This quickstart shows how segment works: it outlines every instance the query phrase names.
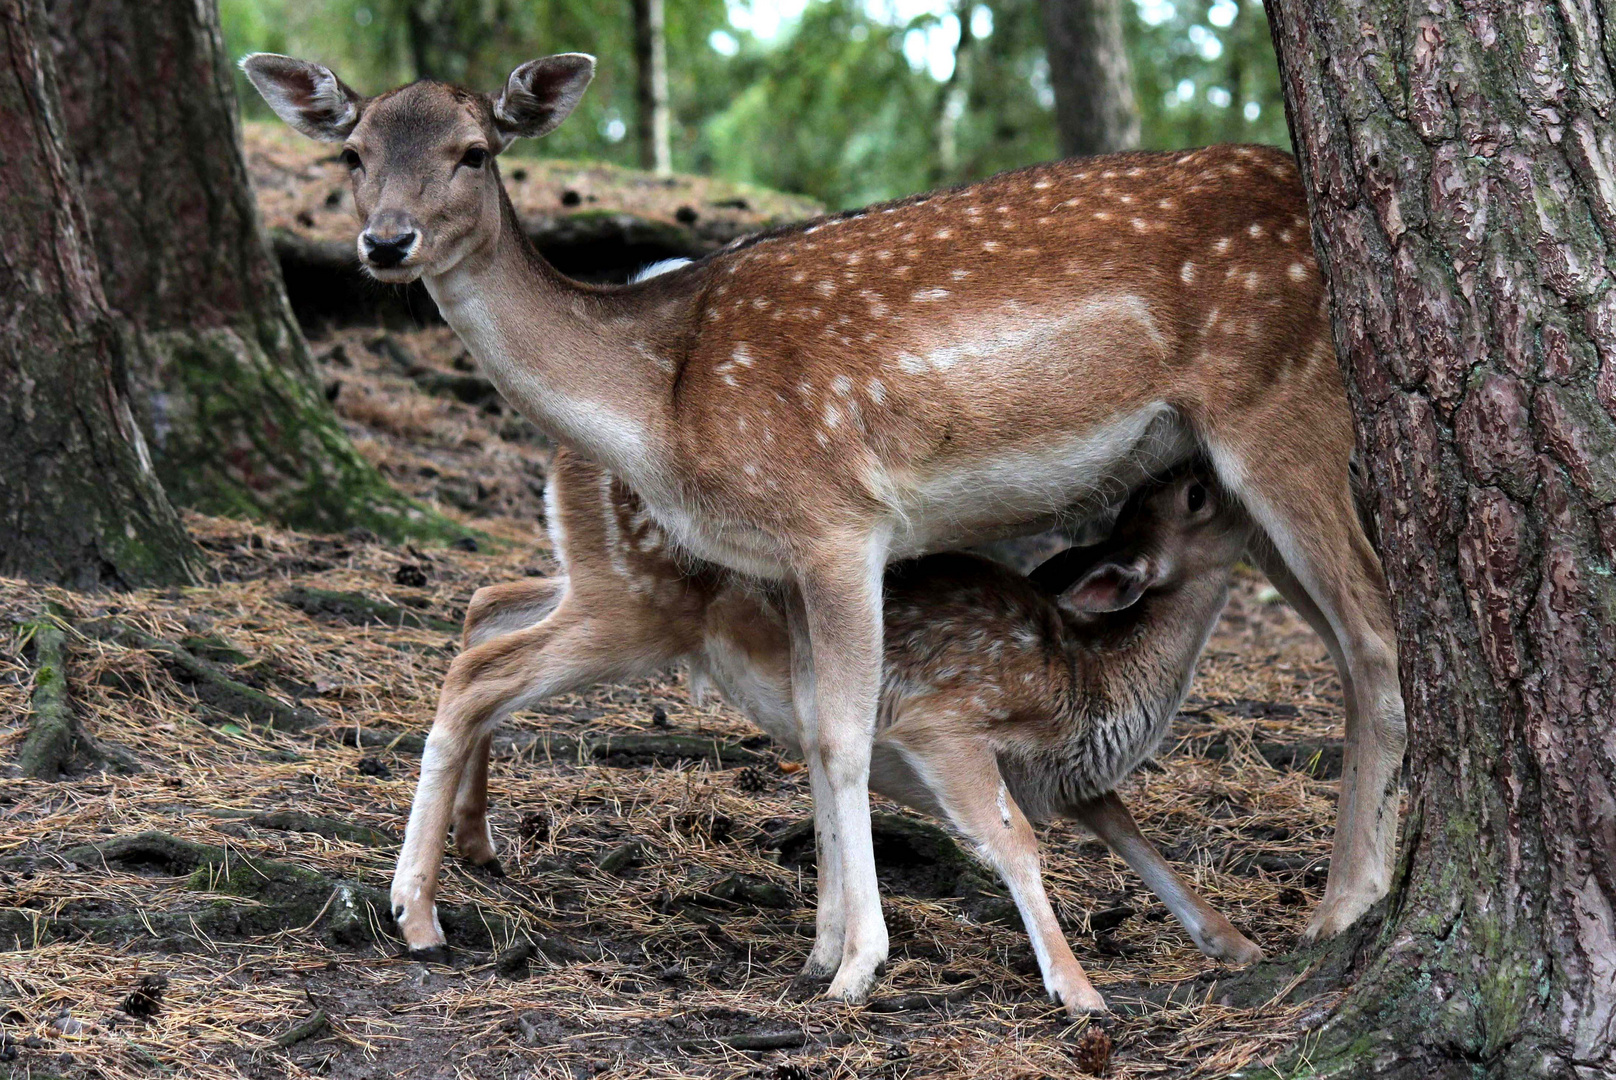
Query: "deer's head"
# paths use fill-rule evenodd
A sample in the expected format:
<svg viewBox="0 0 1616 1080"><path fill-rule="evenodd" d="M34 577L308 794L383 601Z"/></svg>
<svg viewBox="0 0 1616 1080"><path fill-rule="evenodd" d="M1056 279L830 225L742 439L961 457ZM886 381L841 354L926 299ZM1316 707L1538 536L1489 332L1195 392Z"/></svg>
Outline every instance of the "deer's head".
<svg viewBox="0 0 1616 1080"><path fill-rule="evenodd" d="M360 263L378 280L398 283L443 273L498 235L502 222L500 180L493 158L517 138L543 136L559 125L577 105L594 72L594 58L583 54L560 54L531 61L515 69L498 95L475 93L434 81L420 81L371 98L362 97L321 64L260 52L242 60L243 71L277 114L299 132L318 140L343 144L341 154L349 169L361 229L357 241Z"/></svg>
<svg viewBox="0 0 1616 1080"><path fill-rule="evenodd" d="M1171 588L1206 575L1226 573L1245 550L1253 530L1244 509L1200 467L1191 467L1162 482L1146 485L1131 496L1121 512L1110 538L1102 546L1102 554L1084 574L1058 597L1061 606L1084 615L1116 611L1132 606L1147 592Z"/></svg>

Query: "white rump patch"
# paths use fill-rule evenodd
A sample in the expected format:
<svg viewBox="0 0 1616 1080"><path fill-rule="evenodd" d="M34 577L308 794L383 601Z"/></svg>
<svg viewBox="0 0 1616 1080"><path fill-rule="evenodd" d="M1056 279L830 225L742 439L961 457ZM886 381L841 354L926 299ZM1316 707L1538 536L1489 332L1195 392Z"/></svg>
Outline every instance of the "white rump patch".
<svg viewBox="0 0 1616 1080"><path fill-rule="evenodd" d="M638 270L629 280L630 284L641 282L673 271L691 264L692 260L687 258L672 258L651 263Z"/></svg>

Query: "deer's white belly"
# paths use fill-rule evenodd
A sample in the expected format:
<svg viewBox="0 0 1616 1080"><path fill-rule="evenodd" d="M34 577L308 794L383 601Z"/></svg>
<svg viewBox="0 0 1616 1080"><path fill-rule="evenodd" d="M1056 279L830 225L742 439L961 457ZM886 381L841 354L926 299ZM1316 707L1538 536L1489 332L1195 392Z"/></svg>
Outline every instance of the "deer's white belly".
<svg viewBox="0 0 1616 1080"><path fill-rule="evenodd" d="M896 559L1041 529L1074 512L1082 516L1119 502L1148 475L1182 461L1194 451L1193 437L1176 410L1164 403L1155 403L1091 432L1051 444L1019 447L959 464L945 472L924 476L903 476L873 468L866 476L867 485L892 512L893 544L888 557Z"/></svg>

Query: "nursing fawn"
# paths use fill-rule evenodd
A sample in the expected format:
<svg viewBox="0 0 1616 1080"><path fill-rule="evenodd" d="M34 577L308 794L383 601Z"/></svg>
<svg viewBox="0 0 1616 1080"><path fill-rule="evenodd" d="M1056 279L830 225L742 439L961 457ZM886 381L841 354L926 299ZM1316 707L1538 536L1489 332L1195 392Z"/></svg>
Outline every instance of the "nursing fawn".
<svg viewBox="0 0 1616 1080"><path fill-rule="evenodd" d="M573 111L593 73L593 58L569 53L522 64L492 96L426 80L366 99L320 65L261 53L243 61L245 72L281 117L308 136L342 144L360 220L357 258L381 282L419 281L505 399L554 438L621 478L682 550L734 572L789 584L785 623L806 675L792 682L819 827L842 883L806 967L846 1001L864 997L888 951L875 877L867 792L881 683L884 567L892 561L1046 527L1052 517L1138 483L1147 463L1202 456L1263 532L1263 570L1324 637L1341 673L1348 719L1338 830L1327 889L1307 933L1339 932L1389 888L1404 726L1390 613L1381 570L1356 516L1347 470L1354 440L1294 161L1273 148L1220 147L1041 164L959 188L836 215L745 239L677 271L626 287L587 286L560 276L532 247L500 181L496 156L518 138L545 135ZM391 901L408 945L426 949L444 941L432 909L437 856L467 752L501 718L501 700L478 690L484 655L473 648L450 671L423 758L421 783L395 874Z"/></svg>
<svg viewBox="0 0 1616 1080"><path fill-rule="evenodd" d="M1100 837L1144 879L1207 954L1240 964L1263 954L1181 880L1140 832L1113 789L1159 745L1190 684L1193 667L1227 596L1230 569L1253 535L1244 512L1200 472L1184 470L1166 482L1150 482L1127 501L1107 542L1052 558L1029 578L976 556L946 553L896 565L885 574L885 660L869 787L954 825L1004 878L1027 926L1048 992L1074 1014L1104 1007L1063 937L1043 888L1032 821L1071 816ZM500 711L605 679L630 678L682 660L695 682L709 682L777 741L802 752L786 618L771 600L726 574L681 560L633 492L591 464L562 451L552 472L550 523L566 576L486 587L476 593L466 615L465 644L479 656L474 692L498 701ZM455 804L454 833L462 854L478 864L496 860L487 821L488 740L474 745ZM834 844L820 843L820 918L831 917L840 892ZM813 677L800 663L795 677Z"/></svg>

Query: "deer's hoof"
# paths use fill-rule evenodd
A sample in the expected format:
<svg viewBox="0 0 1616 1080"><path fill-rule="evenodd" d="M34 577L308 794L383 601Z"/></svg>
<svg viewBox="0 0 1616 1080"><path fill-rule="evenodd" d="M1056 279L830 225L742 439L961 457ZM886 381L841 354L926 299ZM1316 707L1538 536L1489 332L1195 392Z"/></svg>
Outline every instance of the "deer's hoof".
<svg viewBox="0 0 1616 1080"><path fill-rule="evenodd" d="M413 961L443 965L451 964L452 954L446 943L422 948L410 948L405 951L404 956Z"/></svg>

